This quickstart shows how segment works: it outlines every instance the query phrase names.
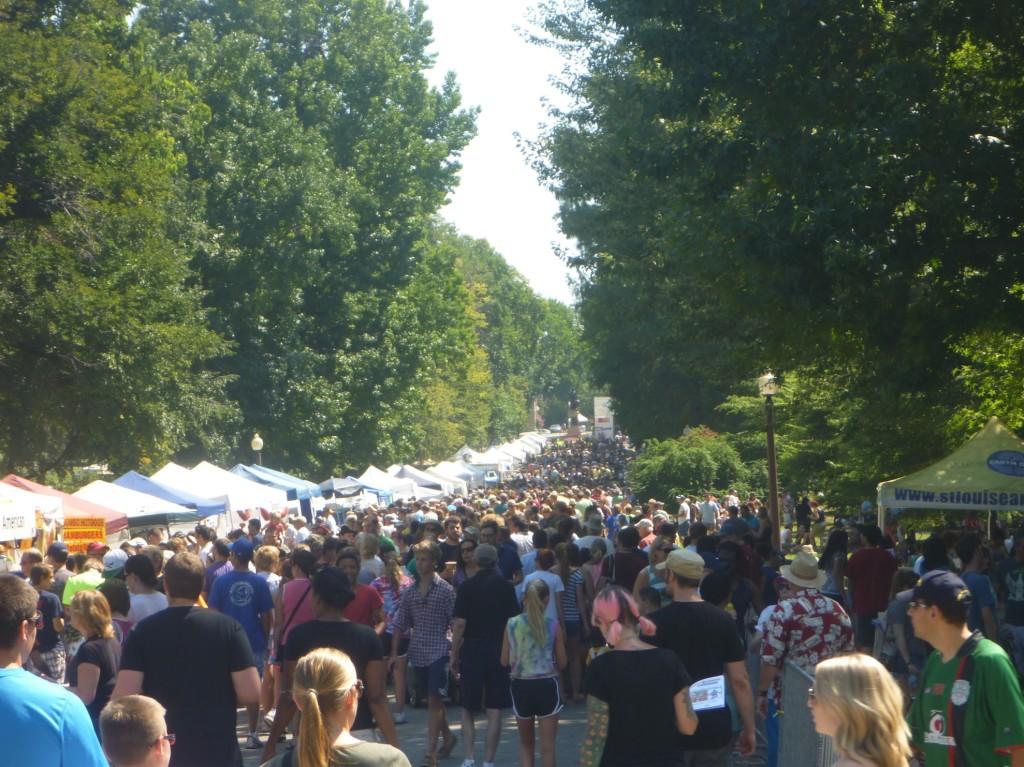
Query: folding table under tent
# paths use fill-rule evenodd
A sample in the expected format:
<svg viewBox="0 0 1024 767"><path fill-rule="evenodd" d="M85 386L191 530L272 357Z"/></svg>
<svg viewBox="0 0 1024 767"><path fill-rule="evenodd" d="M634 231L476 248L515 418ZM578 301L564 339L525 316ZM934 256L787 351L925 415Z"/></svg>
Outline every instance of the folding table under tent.
<svg viewBox="0 0 1024 767"><path fill-rule="evenodd" d="M932 465L906 476L880 483L878 487L878 523L883 526L886 508L976 511L1001 511L1024 510L1024 441L993 416L983 429L950 455Z"/></svg>
<svg viewBox="0 0 1024 767"><path fill-rule="evenodd" d="M227 509L226 503L222 500L214 500L200 496L186 490L173 487L134 471L130 471L112 481L115 485L151 495L195 510L198 517L203 518L224 513Z"/></svg>
<svg viewBox="0 0 1024 767"><path fill-rule="evenodd" d="M190 509L162 498L133 490L101 480L95 480L71 495L120 511L126 515L130 529L139 529L149 527L164 527L169 529L173 524L193 524L199 520L198 514Z"/></svg>
<svg viewBox="0 0 1024 767"><path fill-rule="evenodd" d="M128 527L127 517L123 512L82 499L48 486L37 483L14 474L10 474L2 478L2 482L24 490L61 499L63 504L64 518L86 517L104 518L107 536L112 536Z"/></svg>

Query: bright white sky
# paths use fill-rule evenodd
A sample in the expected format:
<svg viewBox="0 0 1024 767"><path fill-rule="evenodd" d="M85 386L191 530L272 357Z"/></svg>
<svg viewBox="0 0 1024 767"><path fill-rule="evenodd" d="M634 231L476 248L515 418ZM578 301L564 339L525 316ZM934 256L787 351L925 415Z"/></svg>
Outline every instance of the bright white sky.
<svg viewBox="0 0 1024 767"><path fill-rule="evenodd" d="M529 139L537 136L539 124L547 120L543 97L560 103L560 96L548 79L559 72L563 63L556 52L527 43L517 28L530 28L527 13L533 4L530 0L428 0L427 16L433 25L437 64L429 77L438 86L448 70L455 72L465 106L478 106L477 136L462 155L461 181L449 204L441 213L463 234L486 240L516 268L539 294L569 303L573 300L566 266L555 253L555 247L572 248L557 226L557 200L541 184L516 143L516 132Z"/></svg>

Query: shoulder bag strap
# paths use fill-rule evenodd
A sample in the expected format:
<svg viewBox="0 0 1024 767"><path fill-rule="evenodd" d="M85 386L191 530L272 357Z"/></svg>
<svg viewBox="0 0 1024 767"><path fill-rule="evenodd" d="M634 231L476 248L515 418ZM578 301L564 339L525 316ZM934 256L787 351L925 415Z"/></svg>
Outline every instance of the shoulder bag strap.
<svg viewBox="0 0 1024 767"><path fill-rule="evenodd" d="M296 603L291 612L288 618L285 622L282 628L281 633L282 642L285 635L298 610L311 590L311 581L307 586L307 587L302 596Z"/></svg>

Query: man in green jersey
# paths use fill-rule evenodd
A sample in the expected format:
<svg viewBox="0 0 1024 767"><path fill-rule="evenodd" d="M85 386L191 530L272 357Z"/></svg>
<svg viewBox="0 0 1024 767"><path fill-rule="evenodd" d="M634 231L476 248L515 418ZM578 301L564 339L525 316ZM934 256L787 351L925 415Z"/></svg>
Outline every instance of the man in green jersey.
<svg viewBox="0 0 1024 767"><path fill-rule="evenodd" d="M924 754L924 767L1024 767L1024 703L1016 673L1006 653L1000 646L967 628L971 594L960 577L946 571L932 571L925 574L906 597L911 599L909 612L915 635L935 648L924 666L920 690L908 716L914 748Z"/></svg>

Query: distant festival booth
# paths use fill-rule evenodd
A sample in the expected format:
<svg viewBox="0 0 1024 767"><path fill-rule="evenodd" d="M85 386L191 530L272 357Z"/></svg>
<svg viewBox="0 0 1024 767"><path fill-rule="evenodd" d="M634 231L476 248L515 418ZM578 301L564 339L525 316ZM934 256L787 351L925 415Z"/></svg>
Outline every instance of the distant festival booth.
<svg viewBox="0 0 1024 767"><path fill-rule="evenodd" d="M119 532L128 528L127 516L123 512L82 499L56 489L13 474L3 477L2 482L18 488L42 495L48 495L62 500L65 525L70 518L84 518L88 519L103 518L106 537L114 536Z"/></svg>
<svg viewBox="0 0 1024 767"><path fill-rule="evenodd" d="M992 417L986 426L955 452L934 464L909 475L880 483L878 487L878 521L884 529L886 509L923 509L953 511L1014 511L1024 509L1024 441L1019 438L996 417Z"/></svg>
<svg viewBox="0 0 1024 767"><path fill-rule="evenodd" d="M61 499L28 491L6 483L0 483L0 542L14 542L22 547L29 545L39 529L51 528L62 516L62 503Z"/></svg>

